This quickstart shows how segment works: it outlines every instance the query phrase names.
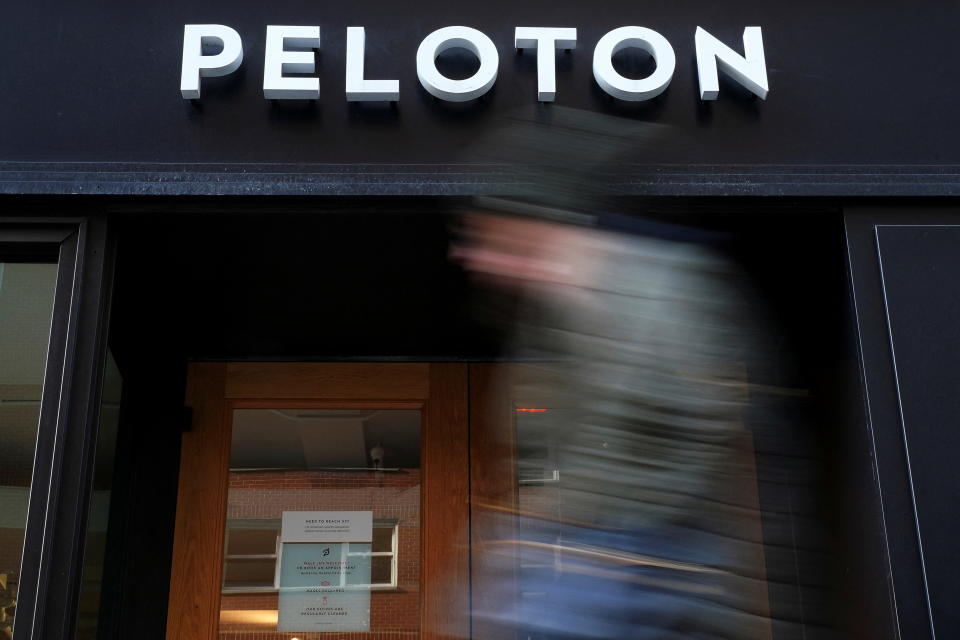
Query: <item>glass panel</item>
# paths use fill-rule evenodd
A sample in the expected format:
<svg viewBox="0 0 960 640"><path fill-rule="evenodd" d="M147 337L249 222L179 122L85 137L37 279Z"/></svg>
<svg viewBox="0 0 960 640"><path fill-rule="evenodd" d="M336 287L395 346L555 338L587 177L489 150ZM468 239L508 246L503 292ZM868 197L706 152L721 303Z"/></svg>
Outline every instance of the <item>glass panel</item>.
<svg viewBox="0 0 960 640"><path fill-rule="evenodd" d="M420 411L410 410L243 409L234 411L219 634L232 640L260 640L264 638L375 638L379 640L410 640L419 636L420 530Z"/></svg>
<svg viewBox="0 0 960 640"><path fill-rule="evenodd" d="M511 614L482 612L484 622L509 620L517 637L527 640L591 638L602 625L610 625L599 637L664 637L663 629L679 622L718 630L714 638L757 638L800 637L817 625L833 638L831 605L836 586L829 568L832 554L822 492L824 462L813 441L810 398L798 392L795 397L754 397L740 420L730 420L713 442L693 437L676 426L652 433L657 424L637 422L631 429L571 407L569 397L555 397L550 405L513 404L516 446L518 516L515 521L515 572L491 588L517 585L516 604L500 602ZM633 483L633 498L611 505L616 481ZM722 451L710 459L705 442ZM696 418L706 424L713 416L705 412ZM744 369L741 389L751 381ZM651 632L639 621L642 612ZM691 633L688 637L705 637L709 634Z"/></svg>
<svg viewBox="0 0 960 640"><path fill-rule="evenodd" d="M28 504L39 423L41 395L53 309L57 264L0 263L0 443L0 578L0 638L10 636L13 627Z"/></svg>
<svg viewBox="0 0 960 640"><path fill-rule="evenodd" d="M371 584L378 585L389 585L392 580L392 556L376 556L372 558L371 571Z"/></svg>
<svg viewBox="0 0 960 640"><path fill-rule="evenodd" d="M97 441L93 483L93 491L88 517L81 591L78 611L77 640L94 640L97 635L107 541L107 534L113 479L115 454L119 421L122 380L112 353L108 352L105 367Z"/></svg>
<svg viewBox="0 0 960 640"><path fill-rule="evenodd" d="M268 529L232 529L228 532L227 543L227 555L242 555L275 554L279 531L277 527Z"/></svg>
<svg viewBox="0 0 960 640"><path fill-rule="evenodd" d="M393 526L379 526L375 524L373 531L373 539L372 550L375 552L388 552L392 551L393 530Z"/></svg>
<svg viewBox="0 0 960 640"><path fill-rule="evenodd" d="M559 472L550 424L563 419L563 411L554 407L549 410L544 407L531 408L525 406L514 409L517 434L518 472L518 512L531 516L517 519L518 539L532 543L518 546L517 559L519 565L520 587L518 595L519 613L522 619L548 608L552 593L561 567L556 550L563 544L562 525L563 518L562 503L559 487Z"/></svg>
<svg viewBox="0 0 960 640"><path fill-rule="evenodd" d="M276 563L276 559L236 558L226 560L224 570L224 589L260 587L272 588L274 584L274 578Z"/></svg>

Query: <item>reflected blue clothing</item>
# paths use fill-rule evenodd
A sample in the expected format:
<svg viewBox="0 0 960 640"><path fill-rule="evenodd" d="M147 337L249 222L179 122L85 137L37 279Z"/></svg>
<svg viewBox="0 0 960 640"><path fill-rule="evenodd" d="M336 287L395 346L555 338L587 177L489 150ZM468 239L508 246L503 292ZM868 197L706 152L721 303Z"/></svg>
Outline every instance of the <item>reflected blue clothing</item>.
<svg viewBox="0 0 960 640"><path fill-rule="evenodd" d="M673 527L646 531L616 531L551 523L525 518L521 521L518 547L520 596L518 605L512 613L519 637L534 640L568 640L594 638L614 640L666 638L721 637L723 626L729 626L736 613L724 602L723 573L715 564L730 566L735 562L729 543L718 535ZM531 541L545 546L530 546Z"/></svg>

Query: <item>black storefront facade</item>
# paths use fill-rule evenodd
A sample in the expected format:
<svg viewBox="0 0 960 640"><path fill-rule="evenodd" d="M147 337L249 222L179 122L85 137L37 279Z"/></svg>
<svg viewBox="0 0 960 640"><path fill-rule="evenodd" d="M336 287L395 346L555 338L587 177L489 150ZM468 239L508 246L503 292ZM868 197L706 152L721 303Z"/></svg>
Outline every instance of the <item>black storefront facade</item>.
<svg viewBox="0 0 960 640"><path fill-rule="evenodd" d="M5 92L0 101L0 263L52 265L49 336L36 407L35 451L25 489L22 562L17 579L14 639L216 637L216 627L170 627L171 600L189 578L176 568L178 500L184 501L184 438L204 419L183 402L191 362L238 367L271 364L462 366L476 388L481 364L502 361L501 338L472 317L470 278L448 257L457 216L482 196L510 197L536 179L538 168L504 158L484 163L473 156L510 117L548 124L564 108L651 126L658 133L633 161L607 164L589 180L620 217L723 235L769 307L792 361L783 386L802 389L791 455L816 457L827 503L813 508L827 524L801 532L792 514L762 523L769 558L786 535L796 562L786 574L767 566L766 595L771 637L948 638L957 634L953 499L959 487L954 462L958 348L956 294L960 180L951 31L958 10L944 5L739 3L735 6L544 3L312 5L285 1L266 5L180 2L148 7L109 2L98 6L20 3L7 8L0 41ZM448 25L468 25L490 38L498 54L496 80L482 97L458 102L432 96L418 77L417 50L425 37ZM594 76L594 49L604 35L623 25L647 26L669 41L677 61L667 86L654 98L632 101L609 95ZM318 25L321 43L314 56L318 99L266 99L263 84L268 25ZM698 26L742 54L745 27L760 26L769 94L763 100L721 66L717 100L701 100L695 39ZM199 78L201 98L186 100L176 84L184 59L184 26L228 25L242 42L243 63L224 76ZM517 26L575 27L576 47L557 49L555 100L538 101L537 55L514 41ZM365 78L397 79L398 99L348 101L344 86L348 26L366 29ZM614 55L614 68L628 79L649 77L661 63L634 46ZM438 57L438 72L462 79L478 71L477 55L454 48ZM758 456L759 505L776 505L805 481L789 480L784 495ZM464 637L425 618L413 637ZM464 602L471 602L469 571L482 571L465 556Z"/></svg>

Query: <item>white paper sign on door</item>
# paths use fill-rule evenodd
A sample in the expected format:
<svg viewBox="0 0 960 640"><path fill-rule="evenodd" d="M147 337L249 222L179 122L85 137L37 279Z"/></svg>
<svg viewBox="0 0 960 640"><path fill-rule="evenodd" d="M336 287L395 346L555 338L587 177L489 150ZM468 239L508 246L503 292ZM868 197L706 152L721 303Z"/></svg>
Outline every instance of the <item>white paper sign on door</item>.
<svg viewBox="0 0 960 640"><path fill-rule="evenodd" d="M370 588L372 525L372 512L353 511L345 512L318 511L314 512L283 512L282 520L280 558L278 632L367 632L370 626Z"/></svg>
<svg viewBox="0 0 960 640"><path fill-rule="evenodd" d="M282 517L281 542L372 542L372 511L284 511Z"/></svg>

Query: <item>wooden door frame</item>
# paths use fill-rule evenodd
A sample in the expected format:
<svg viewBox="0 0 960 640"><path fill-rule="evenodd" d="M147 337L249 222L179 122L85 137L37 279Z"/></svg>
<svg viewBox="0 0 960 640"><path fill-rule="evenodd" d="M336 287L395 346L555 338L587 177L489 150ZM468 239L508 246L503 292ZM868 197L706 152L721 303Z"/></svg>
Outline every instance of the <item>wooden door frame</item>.
<svg viewBox="0 0 960 640"><path fill-rule="evenodd" d="M466 364L448 363L194 363L189 366L186 403L193 411L191 428L183 434L166 635L167 640L215 640L218 630L233 408L274 407L381 408L418 408L423 411L421 438L421 574L420 584L421 636L422 640L461 639L469 637L469 534L469 491L468 372Z"/></svg>
<svg viewBox="0 0 960 640"><path fill-rule="evenodd" d="M488 614L493 611L508 614L502 607L517 603L519 595L515 572L504 571L505 566L516 565L518 560L509 544L500 544L515 539L513 520L519 505L516 435L512 397L509 391L515 366L504 363L474 363L469 365L470 424L471 590L472 637L482 640L514 640L518 635L507 614L505 621L499 622Z"/></svg>

